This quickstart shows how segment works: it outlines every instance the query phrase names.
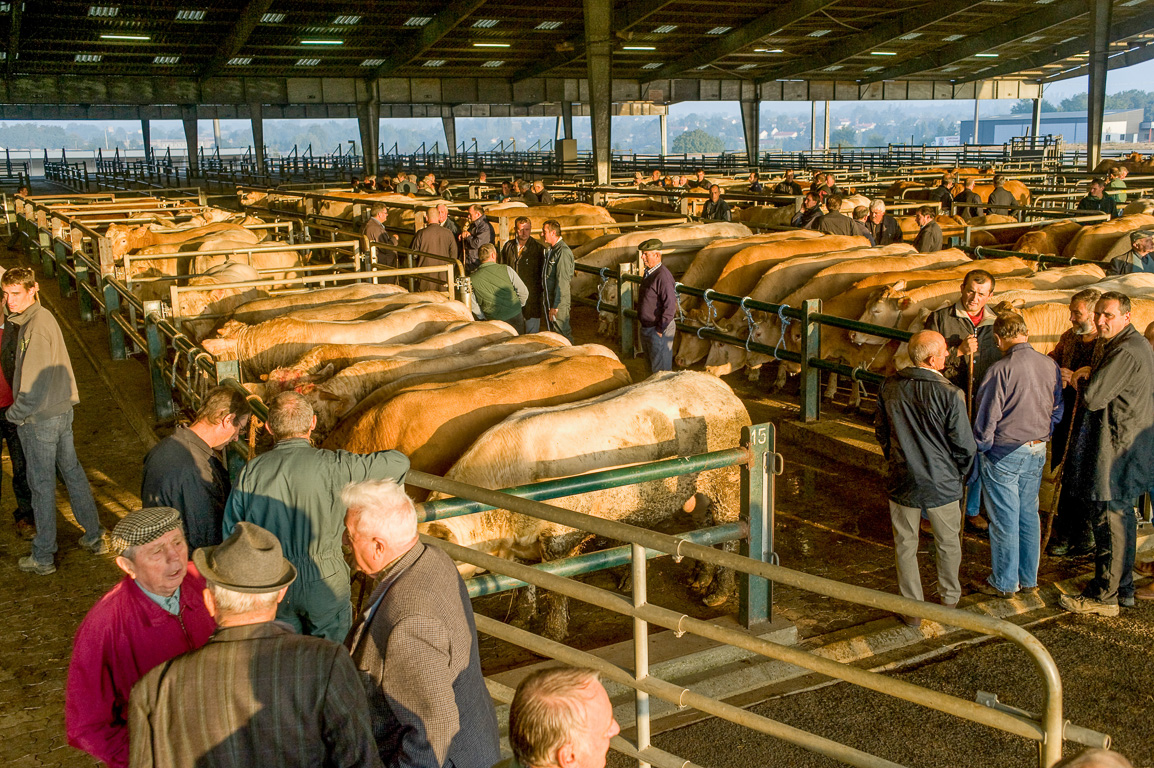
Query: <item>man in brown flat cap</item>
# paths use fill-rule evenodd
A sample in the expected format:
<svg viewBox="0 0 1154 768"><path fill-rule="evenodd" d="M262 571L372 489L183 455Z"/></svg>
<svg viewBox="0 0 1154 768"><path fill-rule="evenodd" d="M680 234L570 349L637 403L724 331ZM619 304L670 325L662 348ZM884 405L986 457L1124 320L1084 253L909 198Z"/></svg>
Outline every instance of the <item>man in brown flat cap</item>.
<svg viewBox="0 0 1154 768"><path fill-rule="evenodd" d="M203 598L218 627L207 645L153 669L133 688L130 701L131 767L191 768L198 766L249 768L254 765L299 766L381 766L369 723L367 698L352 661L343 647L322 638L294 634L289 627L275 622L276 607L297 575L275 536L257 525L241 521L222 545L197 549L192 560L208 582Z"/></svg>
<svg viewBox="0 0 1154 768"><path fill-rule="evenodd" d="M642 342L652 373L672 370L672 350L676 331L675 322L677 303L674 278L662 262L662 241L650 238L639 245L639 251L645 270L639 293L638 310Z"/></svg>

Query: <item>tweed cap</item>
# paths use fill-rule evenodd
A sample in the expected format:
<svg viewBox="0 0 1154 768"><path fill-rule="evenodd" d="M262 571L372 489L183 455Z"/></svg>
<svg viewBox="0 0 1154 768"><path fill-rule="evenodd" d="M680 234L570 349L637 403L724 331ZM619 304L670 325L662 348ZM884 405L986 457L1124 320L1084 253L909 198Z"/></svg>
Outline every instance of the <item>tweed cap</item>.
<svg viewBox="0 0 1154 768"><path fill-rule="evenodd" d="M658 239L652 238L642 242L638 247L639 252L661 251L663 248L663 243Z"/></svg>
<svg viewBox="0 0 1154 768"><path fill-rule="evenodd" d="M1154 238L1154 230L1144 230L1137 230L1130 233L1130 240L1132 244L1140 240L1148 238Z"/></svg>
<svg viewBox="0 0 1154 768"><path fill-rule="evenodd" d="M120 554L128 548L142 545L154 541L170 531L181 528L182 524L180 512L172 507L146 507L128 514L117 523L112 532L110 539L113 549Z"/></svg>

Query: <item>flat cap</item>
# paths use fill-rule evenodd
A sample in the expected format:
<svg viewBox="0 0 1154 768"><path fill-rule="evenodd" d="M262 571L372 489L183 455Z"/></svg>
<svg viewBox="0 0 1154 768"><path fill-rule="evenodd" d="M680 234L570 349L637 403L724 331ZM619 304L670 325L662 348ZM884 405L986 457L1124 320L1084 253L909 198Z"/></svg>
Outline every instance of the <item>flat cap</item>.
<svg viewBox="0 0 1154 768"><path fill-rule="evenodd" d="M1144 230L1135 230L1130 233L1130 241L1133 243L1146 238L1154 238L1154 230Z"/></svg>
<svg viewBox="0 0 1154 768"><path fill-rule="evenodd" d="M643 242L638 246L638 250L642 252L657 251L661 251L663 247L663 243L658 239L652 238Z"/></svg>
<svg viewBox="0 0 1154 768"><path fill-rule="evenodd" d="M170 507L146 507L128 514L116 524L111 535L111 544L115 551L122 554L125 549L149 543L169 532L182 526L180 511Z"/></svg>

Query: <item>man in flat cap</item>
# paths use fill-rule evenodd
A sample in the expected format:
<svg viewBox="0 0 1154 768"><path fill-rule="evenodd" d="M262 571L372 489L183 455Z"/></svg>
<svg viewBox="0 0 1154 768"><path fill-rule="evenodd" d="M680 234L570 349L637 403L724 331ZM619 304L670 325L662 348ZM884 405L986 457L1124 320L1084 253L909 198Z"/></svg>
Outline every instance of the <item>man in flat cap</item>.
<svg viewBox="0 0 1154 768"><path fill-rule="evenodd" d="M381 766L369 724L367 699L353 662L342 646L320 638L299 635L275 620L277 606L298 574L275 536L261 527L242 521L221 545L195 550L193 561L209 583L202 597L218 628L207 644L150 671L133 689L130 701L131 762L132 768L212 766L216 768L250 768L255 765L296 766Z"/></svg>
<svg viewBox="0 0 1154 768"><path fill-rule="evenodd" d="M204 579L190 562L179 512L169 507L150 507L127 514L115 527L110 541L119 554L115 562L127 575L89 611L77 631L65 692L66 731L69 744L88 753L114 768L125 768L129 763L128 705L131 688L147 671L207 642L216 626L203 601Z"/></svg>
<svg viewBox="0 0 1154 768"><path fill-rule="evenodd" d="M1137 230L1130 233L1131 249L1124 254L1111 260L1107 272L1112 275L1122 275L1136 273L1154 273L1154 230Z"/></svg>
<svg viewBox="0 0 1154 768"><path fill-rule="evenodd" d="M638 313L641 329L642 344L652 373L672 370L672 354L675 335L675 320L677 305L674 277L662 262L662 241L655 239L648 239L639 246L640 255L645 267L644 275L640 288L638 302Z"/></svg>

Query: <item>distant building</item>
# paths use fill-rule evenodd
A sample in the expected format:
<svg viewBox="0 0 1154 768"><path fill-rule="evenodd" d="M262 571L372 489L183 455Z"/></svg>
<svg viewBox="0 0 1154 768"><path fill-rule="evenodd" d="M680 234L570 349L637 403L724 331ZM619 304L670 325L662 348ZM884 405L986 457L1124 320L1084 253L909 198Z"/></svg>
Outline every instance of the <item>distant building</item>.
<svg viewBox="0 0 1154 768"><path fill-rule="evenodd" d="M994 116L979 116L978 144L994 145L1008 143L1012 138L1029 136L1033 116L1028 113ZM1087 141L1087 111L1073 112L1043 112L1041 116L1040 135L1062 136L1067 143L1083 143ZM1132 142L1137 140L1144 117L1143 109L1126 110L1105 110L1103 126L1103 142ZM973 120L962 120L958 129L962 143L973 143Z"/></svg>
<svg viewBox="0 0 1154 768"><path fill-rule="evenodd" d="M959 146L960 140L958 136L936 136L934 139L933 146Z"/></svg>

